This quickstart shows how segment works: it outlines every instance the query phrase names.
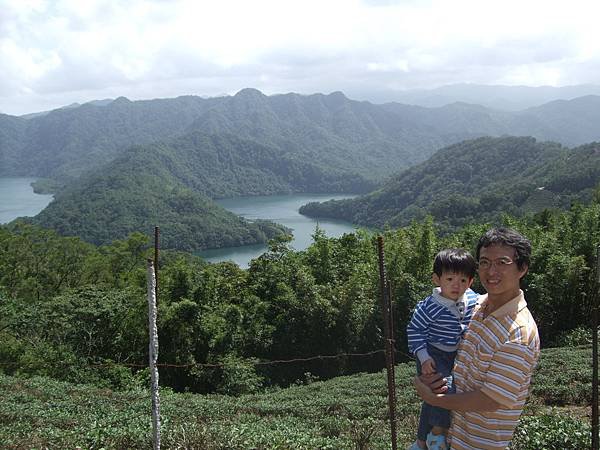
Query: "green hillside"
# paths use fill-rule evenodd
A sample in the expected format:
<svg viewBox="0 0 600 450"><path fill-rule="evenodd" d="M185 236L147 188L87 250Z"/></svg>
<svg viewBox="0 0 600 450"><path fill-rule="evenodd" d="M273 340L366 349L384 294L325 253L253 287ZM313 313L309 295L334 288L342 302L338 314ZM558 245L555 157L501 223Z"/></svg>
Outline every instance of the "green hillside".
<svg viewBox="0 0 600 450"><path fill-rule="evenodd" d="M588 201L591 197L591 193L600 181L600 144L592 143L573 149L564 148L559 144L548 142L539 142L529 137L511 137L491 138L487 137L466 141L439 150L430 159L395 176L380 189L370 194L349 200L312 203L302 207L301 212L309 216L342 218L355 223L380 227L386 224L393 226L405 225L414 219L420 219L429 213L442 228L455 227L468 222L486 220L496 220L502 214L508 213L520 215L530 212L537 212L547 208L566 208L575 200Z"/></svg>
<svg viewBox="0 0 600 450"><path fill-rule="evenodd" d="M13 117L5 114L0 114L0 176L14 176L26 174L26 171L20 171L17 168L22 157L21 154L25 145L25 137L26 121L17 117Z"/></svg>
<svg viewBox="0 0 600 450"><path fill-rule="evenodd" d="M169 229L165 244L187 250L263 242L275 233L272 225L246 223L226 213L208 200L216 198L301 192L367 193L387 182L381 190L350 202L306 207L303 212L310 215L339 217L362 225L403 225L430 212L444 228L455 226L474 219L492 220L500 212L520 213L548 207L568 205L575 196L585 198L593 186L583 179L573 183L585 184L572 192L561 191L546 170L556 171L557 181L574 175L568 171L578 163L565 165L559 161L554 169L543 169L541 162L558 156L558 144L534 144L526 139L492 138L461 143L465 138L518 132L568 143L600 137L597 121L600 97L588 96L566 102L555 102L517 113L500 112L461 102L435 109L396 104L377 105L349 100L341 92L305 96L294 94L267 96L254 89L244 89L234 96L206 99L191 96L134 102L122 97L105 104L87 104L27 118L0 115L0 175L41 176L37 190L56 193L56 200L32 222L97 244L123 238L133 231L148 231L155 223ZM422 165L389 180L389 176L427 159L436 149L453 143ZM478 178L477 173L492 167L502 168L486 181ZM592 163L592 180L595 176L596 158L581 152L582 164ZM512 173L528 170L517 179L508 180ZM160 160L165 170L155 164Z"/></svg>
<svg viewBox="0 0 600 450"><path fill-rule="evenodd" d="M339 92L328 95L317 94L306 96L295 94L266 96L254 89L244 89L234 96L205 99L193 96L132 102L122 97L107 104L88 103L77 107L58 109L42 115L26 118L2 115L0 122L0 136L8 136L0 145L0 159L8 163L1 169L3 174L59 178L71 178L110 161L131 145L163 141L195 131L212 134L227 133L254 140L287 153L293 158L312 158L319 166L359 173L372 180L424 160L441 147L470 138L486 135L530 135L542 140L553 140L568 145L578 145L600 139L600 132L597 127L600 96L589 96L569 101L554 102L517 113L501 112L475 105L458 103L438 108L428 108L391 103L380 105L350 100Z"/></svg>
<svg viewBox="0 0 600 450"><path fill-rule="evenodd" d="M390 449L390 433L387 406L385 372L335 378L328 381L309 381L305 384L267 393L240 396L177 394L164 389L161 393L161 448L172 449L182 448L210 450L240 449ZM40 377L25 379L0 375L0 394L4 400L0 403L0 440L5 448L65 448L146 449L152 446L150 396L148 390L116 391L83 385L74 385ZM549 349L542 351L540 364L534 376L532 393L519 424L512 450L537 450L541 448L571 450L589 449L591 436L587 409L591 396L591 354L590 347ZM401 364L396 367L398 448L407 448L414 439L420 404L411 383L416 369L413 364Z"/></svg>
<svg viewBox="0 0 600 450"><path fill-rule="evenodd" d="M117 239L123 239L132 232L139 231L150 235L156 224L163 229L161 240L164 247L191 251L200 249L262 243L284 231L282 227L266 221L249 222L225 210L213 202L206 194L224 193L229 194L269 187L276 193L290 188L276 179L272 181L260 179L266 175L248 168L245 172L230 174L231 182L225 183L222 178L215 175L222 167L211 164L206 153L200 152L182 156L171 147L156 144L148 147L134 147L96 173L87 174L58 193L48 207L35 217L27 221L55 230L64 236L78 236L87 241L97 244L105 244ZM248 159L264 149L246 145ZM189 137L200 141L207 146L214 145L214 141L204 136ZM201 167L211 167L213 171L194 170L202 161L210 163ZM224 138L215 138L225 149ZM222 153L213 157L226 159ZM240 171L240 165L233 168Z"/></svg>
<svg viewBox="0 0 600 450"><path fill-rule="evenodd" d="M123 238L133 231L149 232L156 223L165 230L164 245L171 248L193 250L258 243L263 243L282 229L266 222L248 223L221 208L210 199L215 198L278 194L297 192L366 192L375 186L359 175L317 165L313 160L297 158L276 148L231 135L207 135L197 131L164 143L158 143L132 147L116 159L99 170L84 174L58 193L52 203L30 222L53 229L66 236L78 236L90 242L100 244Z"/></svg>

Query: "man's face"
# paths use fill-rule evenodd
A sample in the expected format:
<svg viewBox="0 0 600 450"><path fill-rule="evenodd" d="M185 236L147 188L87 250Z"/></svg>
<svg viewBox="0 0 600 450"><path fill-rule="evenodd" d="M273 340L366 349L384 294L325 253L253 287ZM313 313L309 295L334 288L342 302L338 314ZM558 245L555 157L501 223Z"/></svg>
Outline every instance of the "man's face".
<svg viewBox="0 0 600 450"><path fill-rule="evenodd" d="M508 296L510 298L518 292L520 285L520 279L524 276L527 271L526 265L521 269L517 268L515 248L503 245L492 245L480 249L478 273L482 284L488 293L493 296Z"/></svg>

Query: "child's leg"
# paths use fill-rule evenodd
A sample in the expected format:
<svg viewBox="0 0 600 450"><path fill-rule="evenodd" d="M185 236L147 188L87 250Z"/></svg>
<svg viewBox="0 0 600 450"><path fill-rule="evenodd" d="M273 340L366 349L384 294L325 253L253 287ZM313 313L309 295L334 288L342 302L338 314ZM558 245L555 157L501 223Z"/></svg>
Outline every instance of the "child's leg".
<svg viewBox="0 0 600 450"><path fill-rule="evenodd" d="M446 436L451 423L451 412L442 408L430 406L428 417L430 427L433 435L437 436L441 435ZM428 350L436 365L437 371L445 377L449 377L453 368L455 352L452 353L444 352L432 346L428 346Z"/></svg>
<svg viewBox="0 0 600 450"><path fill-rule="evenodd" d="M417 443L421 448L426 449L426 443L427 436L430 432L432 427L431 428L429 417L431 406L424 402L423 401L421 408L417 433Z"/></svg>
<svg viewBox="0 0 600 450"><path fill-rule="evenodd" d="M426 441L428 433L431 431L431 427L429 423L429 412L431 407L423 401L421 408L419 419L417 434L417 438L416 443L419 448L426 450L427 448ZM416 362L417 366L417 375L421 375L421 365L419 360L417 358Z"/></svg>
<svg viewBox="0 0 600 450"><path fill-rule="evenodd" d="M433 426L431 429L431 434L436 435L440 435L447 436L448 432L448 429L446 428L441 427L437 426Z"/></svg>

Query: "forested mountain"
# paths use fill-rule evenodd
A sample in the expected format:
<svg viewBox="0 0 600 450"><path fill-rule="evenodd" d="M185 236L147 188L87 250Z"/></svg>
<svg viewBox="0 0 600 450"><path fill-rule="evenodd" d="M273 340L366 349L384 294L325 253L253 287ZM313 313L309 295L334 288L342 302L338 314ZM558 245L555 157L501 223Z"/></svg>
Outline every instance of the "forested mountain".
<svg viewBox="0 0 600 450"><path fill-rule="evenodd" d="M188 250L259 243L263 243L284 230L267 221L248 222L216 205L208 196L226 195L231 196L264 191L265 187L272 193L289 192L290 186L280 170L288 171L298 178L305 176L304 183L309 183L314 172L309 164L289 166L272 155L272 149L231 136L210 136L194 133L167 144L156 144L132 147L98 172L85 174L78 183L72 183L58 193L48 207L29 221L55 230L64 235L77 236L97 244L105 244L136 231L151 233L154 225L159 224L163 228L162 239L164 247ZM273 172L268 172L259 166L265 161L272 163ZM339 179L331 179L332 183L349 182Z"/></svg>
<svg viewBox="0 0 600 450"><path fill-rule="evenodd" d="M22 140L16 143L21 147L18 160L11 166L1 167L0 175L22 175L46 177L71 178L80 174L86 170L96 168L114 159L121 151L134 144L141 144L182 134L198 115L211 105L211 101L195 97L181 97L170 99L132 102L122 97L104 106L86 104L76 108L58 109L42 116L27 119L16 118L24 129Z"/></svg>
<svg viewBox="0 0 600 450"><path fill-rule="evenodd" d="M24 145L25 137L26 122L22 119L10 115L0 114L0 176L8 175L17 173L11 173L12 169L18 165Z"/></svg>
<svg viewBox="0 0 600 450"><path fill-rule="evenodd" d="M293 94L266 96L254 89L244 89L234 96L205 99L193 96L132 102L122 97L104 105L89 103L78 107L58 109L47 114L27 119L3 115L0 124L0 136L9 136L0 146L0 159L7 162L0 169L0 175L21 175L64 178L76 176L87 170L99 167L115 158L129 146L173 138L194 131L232 134L274 147L297 158L311 158L320 166L353 172L360 171L364 176L376 179L424 160L439 148L466 139L486 135L530 135L542 140L555 140L567 145L577 145L600 139L600 130L595 126L600 109L600 97L595 96L549 104L516 113L501 112L479 106L459 103L437 108L427 108L393 103L378 105L350 100L339 92L328 95L316 94L308 96Z"/></svg>
<svg viewBox="0 0 600 450"><path fill-rule="evenodd" d="M495 138L485 137L459 143L440 150L425 162L406 170L393 178L379 190L367 195L353 199L309 204L301 208L301 212L310 216L342 218L360 224L374 226L398 226L431 214L442 227L452 227L474 220L480 221L495 219L502 213L520 214L539 211L545 208L566 208L574 200L589 200L592 191L600 181L600 143L592 143L571 150L553 142L538 142L532 137L509 137Z"/></svg>
<svg viewBox="0 0 600 450"><path fill-rule="evenodd" d="M103 105L91 104L57 110L29 119L0 115L0 176L14 175L47 177L59 181L54 186L56 200L34 222L98 243L125 236L130 230L147 230L151 223L168 224L174 232L185 233L191 241L172 240L182 249L262 241L266 236L242 221L233 226L230 218L207 198L295 192L342 192L365 193L377 187L390 175L425 160L438 148L469 138L517 133L552 139L570 145L600 139L600 130L596 126L600 109L600 97L590 96L566 102L557 102L517 113L499 112L475 105L458 103L438 108L426 108L392 103L380 105L350 100L340 92L305 96L294 94L267 96L254 89L244 89L234 96L206 99L190 96L168 99L132 102L122 97ZM412 210L389 213L354 211L351 220L361 223L403 223L426 206L418 198ZM154 158L167 164L159 185L151 175L158 171ZM461 215L466 217L491 211L478 206Z"/></svg>

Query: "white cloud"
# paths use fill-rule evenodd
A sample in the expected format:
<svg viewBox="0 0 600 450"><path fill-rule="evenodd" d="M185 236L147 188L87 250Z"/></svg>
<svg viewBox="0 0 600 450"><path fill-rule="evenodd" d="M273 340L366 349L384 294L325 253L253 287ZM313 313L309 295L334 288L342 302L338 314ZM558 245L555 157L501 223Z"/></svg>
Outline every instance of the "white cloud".
<svg viewBox="0 0 600 450"><path fill-rule="evenodd" d="M15 114L113 95L143 98L179 95L232 93L246 86L258 87L268 93L292 91L306 93L331 91L362 92L430 87L459 82L527 84L525 85L593 83L600 53L600 28L595 24L600 8L596 2L583 0L564 1L470 0L360 0L219 0L55 0L0 0L0 111Z"/></svg>

